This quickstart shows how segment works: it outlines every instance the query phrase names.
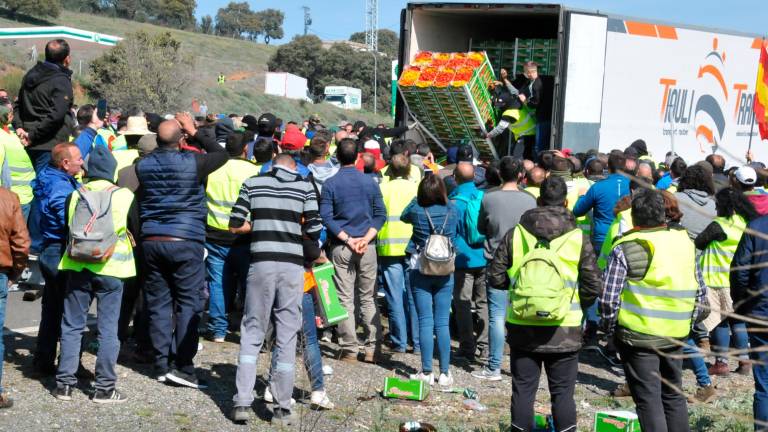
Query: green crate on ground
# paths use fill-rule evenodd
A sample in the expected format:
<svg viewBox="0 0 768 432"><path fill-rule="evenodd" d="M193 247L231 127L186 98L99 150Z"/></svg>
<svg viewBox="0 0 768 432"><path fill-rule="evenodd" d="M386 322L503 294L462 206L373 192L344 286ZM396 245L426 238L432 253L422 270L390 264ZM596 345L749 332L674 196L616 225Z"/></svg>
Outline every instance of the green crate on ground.
<svg viewBox="0 0 768 432"><path fill-rule="evenodd" d="M638 418L635 413L627 411L598 411L595 416L594 432L640 432L641 430Z"/></svg>
<svg viewBox="0 0 768 432"><path fill-rule="evenodd" d="M412 379L404 379L396 377L386 377L384 383L384 388L382 392L382 395L387 398L407 399L421 401L425 400L429 394L430 388L428 384L422 380Z"/></svg>

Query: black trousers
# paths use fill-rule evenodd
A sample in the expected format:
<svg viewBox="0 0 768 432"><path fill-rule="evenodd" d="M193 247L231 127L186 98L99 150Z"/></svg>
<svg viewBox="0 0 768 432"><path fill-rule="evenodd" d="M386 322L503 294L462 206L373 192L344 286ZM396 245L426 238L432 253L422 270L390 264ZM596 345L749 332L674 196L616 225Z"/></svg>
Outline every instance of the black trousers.
<svg viewBox="0 0 768 432"><path fill-rule="evenodd" d="M689 428L686 396L681 392L682 386L682 348L676 348L665 350L655 350L643 349L629 346L617 341L617 348L623 362L625 373L643 432L689 432Z"/></svg>
<svg viewBox="0 0 768 432"><path fill-rule="evenodd" d="M510 355L511 360L512 386L511 417L513 431L532 431L534 424L534 404L538 388L542 365L546 371L551 399L554 424L557 431L576 431L577 419L574 397L574 390L578 372L578 352L564 353L533 353L513 350Z"/></svg>
<svg viewBox="0 0 768 432"><path fill-rule="evenodd" d="M141 249L140 242L133 250L137 273L135 277L124 279L124 286L118 326L118 337L121 343L125 343L129 336L129 325L133 318L133 337L137 344L137 347L140 352L149 352L151 345L149 338L148 319L144 308L143 295L146 271L143 262L143 253Z"/></svg>

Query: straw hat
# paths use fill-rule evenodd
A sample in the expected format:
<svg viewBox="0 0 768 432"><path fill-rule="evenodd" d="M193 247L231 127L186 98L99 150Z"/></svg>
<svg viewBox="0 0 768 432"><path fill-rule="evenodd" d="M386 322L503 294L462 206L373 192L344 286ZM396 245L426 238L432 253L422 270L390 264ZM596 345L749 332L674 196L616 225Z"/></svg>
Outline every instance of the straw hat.
<svg viewBox="0 0 768 432"><path fill-rule="evenodd" d="M143 136L151 133L148 128L146 119L142 116L132 116L128 117L126 130L121 133L124 135L139 135Z"/></svg>

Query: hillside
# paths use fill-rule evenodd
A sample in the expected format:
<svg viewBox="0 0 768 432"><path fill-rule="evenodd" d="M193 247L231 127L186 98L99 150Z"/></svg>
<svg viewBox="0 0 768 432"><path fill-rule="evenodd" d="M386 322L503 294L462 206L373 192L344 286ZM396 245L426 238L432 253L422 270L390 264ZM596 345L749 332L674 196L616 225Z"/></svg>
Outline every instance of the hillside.
<svg viewBox="0 0 768 432"><path fill-rule="evenodd" d="M209 111L216 112L258 113L270 111L281 118L299 120L313 113L318 113L326 124L331 125L343 120L362 119L369 123L379 122L390 123L392 119L367 112L351 112L338 109L327 104L309 104L263 94L265 75L268 59L277 47L263 44L173 29L116 18L72 12L64 10L58 18L48 20L49 24L16 22L0 14L0 27L14 27L36 25L64 25L86 30L120 36L141 30L152 32L168 31L181 42L183 49L194 58L193 82L189 85L185 99L190 101L194 98L207 101ZM21 69L27 69L31 64L24 53L5 44L0 44L0 86L7 79L15 79ZM73 67L76 81L88 83L88 63L102 51L96 47L73 53ZM217 85L216 78L220 72L230 77L224 86ZM19 68L10 68L2 63L9 63ZM82 75L78 75L82 60ZM189 109L189 105L180 108Z"/></svg>

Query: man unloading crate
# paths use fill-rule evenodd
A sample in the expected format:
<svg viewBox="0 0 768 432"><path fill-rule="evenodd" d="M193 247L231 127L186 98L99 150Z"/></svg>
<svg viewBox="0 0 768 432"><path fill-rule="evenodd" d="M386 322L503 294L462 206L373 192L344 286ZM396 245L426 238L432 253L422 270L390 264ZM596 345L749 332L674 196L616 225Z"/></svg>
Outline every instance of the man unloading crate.
<svg viewBox="0 0 768 432"><path fill-rule="evenodd" d="M524 102L528 99L512 85L507 78L506 70L502 69L500 75L502 81L494 82L493 97L494 108L500 113L500 122L487 134L487 138L493 139L508 130L507 139L501 141L507 143L506 154L520 156L526 159L533 160L536 128L536 120L534 111Z"/></svg>

